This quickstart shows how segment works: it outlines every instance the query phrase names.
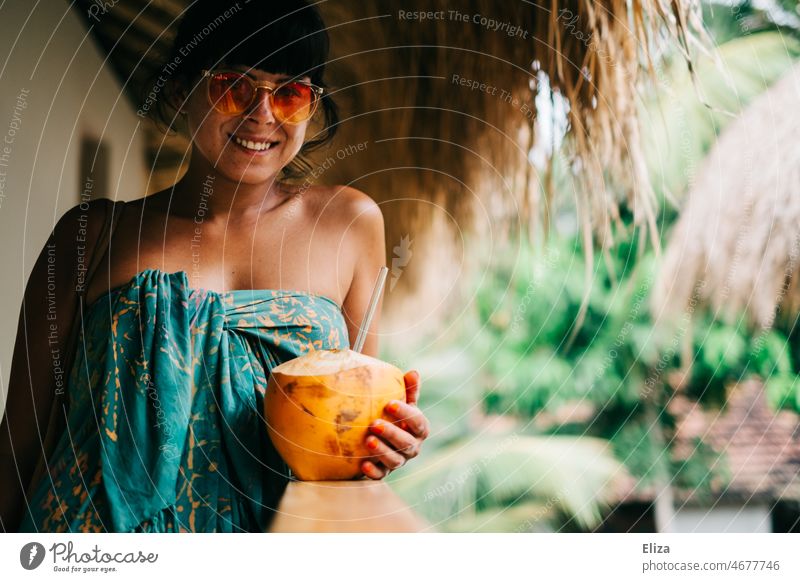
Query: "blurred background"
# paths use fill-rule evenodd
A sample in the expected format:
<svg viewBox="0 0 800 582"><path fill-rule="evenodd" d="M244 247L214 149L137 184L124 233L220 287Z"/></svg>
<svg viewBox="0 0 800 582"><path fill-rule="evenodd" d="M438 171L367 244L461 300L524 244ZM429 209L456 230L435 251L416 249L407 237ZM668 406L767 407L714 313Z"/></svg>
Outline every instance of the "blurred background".
<svg viewBox="0 0 800 582"><path fill-rule="evenodd" d="M331 33L333 51L328 77L343 111L338 143L319 154L313 182L352 185L377 199L386 219L388 279L381 338L382 358L423 375L421 406L434 425L422 456L388 480L412 508L442 531L800 532L800 358L798 262L800 247L800 11L795 0L532 2L474 0L361 2L330 0L318 3ZM0 98L0 260L5 275L0 362L5 393L21 296L32 264L60 214L89 197L133 199L168 187L183 176L192 146L184 131L165 136L147 117L148 101L187 0L49 0L40 3L6 2L0 8L3 92Z"/></svg>

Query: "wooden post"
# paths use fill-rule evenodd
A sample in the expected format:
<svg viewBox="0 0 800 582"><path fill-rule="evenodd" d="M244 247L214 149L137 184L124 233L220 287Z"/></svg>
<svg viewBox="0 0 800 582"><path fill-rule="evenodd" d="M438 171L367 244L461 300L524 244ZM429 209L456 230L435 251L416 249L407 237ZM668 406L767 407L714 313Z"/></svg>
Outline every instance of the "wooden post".
<svg viewBox="0 0 800 582"><path fill-rule="evenodd" d="M414 513L383 481L356 480L352 481L293 481L288 484L272 524L268 531L278 533L303 532L409 532L434 531L431 526Z"/></svg>

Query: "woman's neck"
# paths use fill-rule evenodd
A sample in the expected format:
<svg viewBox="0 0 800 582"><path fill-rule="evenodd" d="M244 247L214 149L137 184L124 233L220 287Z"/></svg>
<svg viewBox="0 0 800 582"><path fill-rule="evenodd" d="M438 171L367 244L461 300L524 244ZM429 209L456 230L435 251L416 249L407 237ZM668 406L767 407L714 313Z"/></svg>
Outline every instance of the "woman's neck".
<svg viewBox="0 0 800 582"><path fill-rule="evenodd" d="M260 214L281 203L284 192L276 174L264 183L250 184L233 181L218 172L205 160L199 160L202 156L192 155L188 170L184 176L173 186L169 214L191 218L201 212L206 222L213 223L217 221L231 226L231 217L236 217L235 222L247 223L256 219Z"/></svg>

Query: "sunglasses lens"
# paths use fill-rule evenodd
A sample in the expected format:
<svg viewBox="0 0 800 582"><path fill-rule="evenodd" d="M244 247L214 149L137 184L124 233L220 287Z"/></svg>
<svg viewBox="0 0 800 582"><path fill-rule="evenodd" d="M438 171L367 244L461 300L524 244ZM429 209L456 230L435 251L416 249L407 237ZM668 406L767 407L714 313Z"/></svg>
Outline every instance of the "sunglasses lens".
<svg viewBox="0 0 800 582"><path fill-rule="evenodd" d="M209 88L209 98L214 105L220 112L228 114L234 114L242 112L252 101L254 89L248 78L240 74L223 72L225 73L215 73L210 77Z"/></svg>
<svg viewBox="0 0 800 582"><path fill-rule="evenodd" d="M314 112L318 96L310 86L304 84L293 82L280 87L273 95L272 105L274 114L281 122L294 123L298 123L309 119Z"/></svg>
<svg viewBox="0 0 800 582"><path fill-rule="evenodd" d="M211 102L217 110L225 114L239 114L249 107L253 100L256 89L250 79L245 75L233 72L217 72L210 76L208 88L209 98ZM316 108L318 100L318 94L309 86L299 82L292 82L277 88L271 95L271 104L273 113L278 121L282 123L299 123L308 119L312 116Z"/></svg>

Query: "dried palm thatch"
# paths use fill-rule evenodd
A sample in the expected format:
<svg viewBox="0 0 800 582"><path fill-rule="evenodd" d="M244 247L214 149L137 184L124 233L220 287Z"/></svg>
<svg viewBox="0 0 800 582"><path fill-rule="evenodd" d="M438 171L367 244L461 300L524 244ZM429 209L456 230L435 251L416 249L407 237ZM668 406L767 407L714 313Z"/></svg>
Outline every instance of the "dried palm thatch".
<svg viewBox="0 0 800 582"><path fill-rule="evenodd" d="M640 149L636 106L636 84L644 67L650 66L650 51L659 30L670 31L688 56L689 30L701 30L694 2L624 1L514 2L498 3L487 0L405 2L401 11L386 2L355 6L340 0L330 0L320 4L333 37L334 61L331 66L342 90L336 96L349 102L357 116L342 126L344 142L358 142L360 137L393 140L359 159L362 163L376 158L378 170L404 165L432 169L473 186L490 170L507 177L528 164L528 152L533 143L532 122L537 112L535 98L551 89L568 102L571 144L590 188L585 191L597 225L606 226L615 214L614 186L622 186L641 225L652 216L652 201ZM428 181L416 173L410 179L422 179L417 196L443 199L458 217L460 206L471 207L471 201L460 191L443 187L442 179L431 171ZM417 20L399 16L416 11L440 12L442 19ZM536 209L528 200L503 200L514 211ZM461 78L485 84L486 90L471 90L457 83ZM472 21L490 18L500 30ZM530 195L535 188L521 188L516 195Z"/></svg>
<svg viewBox="0 0 800 582"><path fill-rule="evenodd" d="M775 324L776 316L795 316L800 308L800 290L797 277L800 258L800 149L797 138L800 133L800 66L795 66L790 72L749 106L741 116L726 129L713 148L687 198L686 206L670 238L653 294L653 311L660 315L678 312L691 303L703 302L730 319L745 311L751 324L766 330Z"/></svg>
<svg viewBox="0 0 800 582"><path fill-rule="evenodd" d="M671 38L688 59L695 34L702 29L696 0L609 0L529 1L453 0L359 3L331 0L319 4L332 37L331 77L340 88L335 96L347 106L340 134L340 147L365 141L366 149L329 169L323 179L351 183L383 203L390 252L407 235L416 241L416 256L432 253L422 240L425 236L442 256L446 236L430 230L434 223L457 234L448 262L459 262L465 253L460 232L478 230L493 239L546 232L553 205L550 192L551 169L539 174L530 160L533 147L552 155L554 148L535 142L537 129L551 121L536 118L542 98L566 109L568 161L579 185L575 188L586 244L590 245L593 231L598 240L611 244L611 223L618 218L617 205L625 197L638 225L649 229L655 244L654 203L639 136L636 95L638 82L652 69L651 52ZM444 278L440 267L413 260L405 269L400 287L434 299L429 282L421 288L423 281ZM407 17L416 11L439 13L439 19ZM450 281L441 285L443 291L450 291Z"/></svg>

